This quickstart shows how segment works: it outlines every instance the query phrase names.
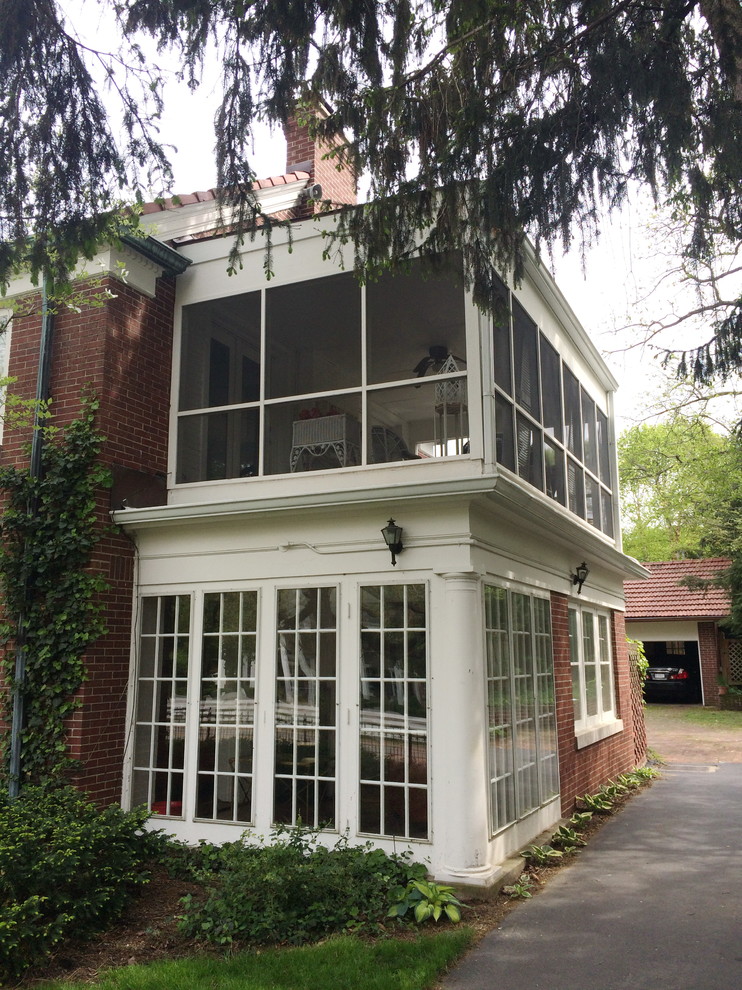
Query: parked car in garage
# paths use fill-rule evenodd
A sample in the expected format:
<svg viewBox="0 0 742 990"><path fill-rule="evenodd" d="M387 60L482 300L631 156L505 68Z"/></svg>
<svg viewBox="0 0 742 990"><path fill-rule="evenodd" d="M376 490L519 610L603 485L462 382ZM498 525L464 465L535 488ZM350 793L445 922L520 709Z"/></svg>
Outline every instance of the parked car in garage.
<svg viewBox="0 0 742 990"><path fill-rule="evenodd" d="M681 666L650 666L647 670L644 686L644 694L647 701L657 701L674 700L680 702L688 702L694 700L695 689L693 679L687 669Z"/></svg>

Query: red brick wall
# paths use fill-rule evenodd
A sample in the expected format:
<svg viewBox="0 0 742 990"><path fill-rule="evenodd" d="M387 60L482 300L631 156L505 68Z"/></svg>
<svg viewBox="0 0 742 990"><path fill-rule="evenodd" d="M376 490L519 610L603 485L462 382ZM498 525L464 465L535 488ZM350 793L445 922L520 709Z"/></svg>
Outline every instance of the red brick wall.
<svg viewBox="0 0 742 990"><path fill-rule="evenodd" d="M51 386L56 424L63 425L79 413L81 390L90 385L100 400L98 424L105 437L102 462L162 476L166 475L169 415L174 289L173 279L160 279L154 301L112 278L108 283L115 297L101 308L83 307L81 314L63 311L55 319ZM76 782L100 801L106 803L120 799L131 635L134 558L134 547L127 537L110 530L110 493L105 489L98 494L97 513L104 536L95 551L92 566L110 585L104 601L108 633L89 649L87 660L89 679L79 693L82 706L70 725L71 754L83 764ZM40 324L37 315L14 320L9 374L19 377L14 391L30 397L35 394ZM3 460L23 461L23 435L9 433L3 446Z"/></svg>
<svg viewBox="0 0 742 990"><path fill-rule="evenodd" d="M614 663L617 714L624 722L623 732L578 750L575 741L568 625L568 597L552 592L551 606L561 794L563 815L573 812L576 797L588 793L595 793L608 779L634 766L633 719L628 655L623 614L615 611L612 617L612 644Z"/></svg>
<svg viewBox="0 0 742 990"><path fill-rule="evenodd" d="M298 165L309 161L310 183L319 182L322 187L322 199L331 201L333 205L356 204L356 178L349 168L338 168L339 159L325 157L332 147L329 143L321 142L316 143L310 138L307 128L299 126L295 118L291 118L284 128L287 144L286 172L293 170ZM297 215L311 216L312 210L299 208ZM314 213L321 207L314 205Z"/></svg>
<svg viewBox="0 0 742 990"><path fill-rule="evenodd" d="M721 648L720 635L715 621L698 622L699 656L701 677L703 688L703 700L705 705L718 706L719 702L719 695L717 678L721 668Z"/></svg>

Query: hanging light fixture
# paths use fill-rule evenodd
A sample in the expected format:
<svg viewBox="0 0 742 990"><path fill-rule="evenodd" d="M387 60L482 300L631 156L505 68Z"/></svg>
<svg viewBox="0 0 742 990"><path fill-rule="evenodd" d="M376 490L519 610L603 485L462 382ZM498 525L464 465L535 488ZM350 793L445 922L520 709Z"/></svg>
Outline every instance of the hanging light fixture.
<svg viewBox="0 0 742 990"><path fill-rule="evenodd" d="M396 566L396 555L402 552L403 548L402 539L402 527L398 526L393 518L389 518L387 526L383 527L381 531L389 551L390 549L392 566Z"/></svg>
<svg viewBox="0 0 742 990"><path fill-rule="evenodd" d="M581 565L578 566L572 576L572 584L577 586L577 594L581 594L581 589L589 574L589 569L584 560Z"/></svg>

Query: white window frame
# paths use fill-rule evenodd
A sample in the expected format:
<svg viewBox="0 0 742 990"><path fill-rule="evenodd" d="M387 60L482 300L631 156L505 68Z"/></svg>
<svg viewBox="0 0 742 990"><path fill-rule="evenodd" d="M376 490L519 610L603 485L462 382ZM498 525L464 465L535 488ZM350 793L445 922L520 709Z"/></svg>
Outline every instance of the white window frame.
<svg viewBox="0 0 742 990"><path fill-rule="evenodd" d="M358 835L379 838L399 838L412 842L430 842L432 829L430 800L431 778L430 655L430 594L427 582L411 580L403 583L371 580L359 582L359 643L359 720L358 724L359 752L358 784L360 796L366 788L371 792L378 789L379 830L363 829L363 815L359 806ZM362 597L365 589L380 588L382 601L389 588L403 589L405 609L408 601L408 587L422 587L425 607L424 626L410 626L407 622L409 615L406 610L403 626L387 626L380 615L378 626L364 627ZM386 690L393 689L403 699L418 686L425 689L425 716L410 716L408 710L409 700L403 700L404 714L396 715L387 713L385 702L381 701L378 710L364 707L364 692L374 683L379 685L382 700ZM367 676L363 666L363 633L380 633L380 667L378 676ZM397 633L402 638L403 666L391 677L384 665L384 634ZM409 635L422 633L424 638L424 676L410 674L408 661ZM387 831L387 799L391 790L402 800L404 824L402 832ZM376 740L376 746L372 746L382 757L377 777L363 775L361 759L364 747L364 737L368 741ZM387 778L383 755L388 754L390 746L402 748L402 777ZM416 744L425 754L425 780L413 779L411 751ZM425 809L426 835L412 834L413 804Z"/></svg>
<svg viewBox="0 0 742 990"><path fill-rule="evenodd" d="M8 377L11 342L12 320L13 310L7 309L0 309L0 380ZM4 432L5 416L6 386L0 384L0 444L2 444Z"/></svg>
<svg viewBox="0 0 742 990"><path fill-rule="evenodd" d="M612 620L609 611L592 607L569 604L570 656L572 675L575 732L578 749L621 731L624 725L616 715L615 674L614 659L611 641Z"/></svg>
<svg viewBox="0 0 742 990"><path fill-rule="evenodd" d="M560 792L558 744L554 674L554 639L549 596L530 588L509 583L488 581L484 588L485 646L485 679L484 692L488 730L510 729L509 743L511 748L510 766L504 771L494 763L492 746L488 744L488 767L490 832L493 836L507 829L557 798ZM488 622L487 589L505 593L506 628L490 626ZM510 713L506 726L492 722L492 688L498 681L504 693L504 699ZM535 750L529 761L519 749L518 730L528 723L532 724L535 735ZM534 781L537 800L523 804L524 792L518 777L532 765L536 768ZM525 718L519 716L516 695L519 686L530 690L533 702L533 716ZM514 616L516 595L527 600L529 613L528 631L517 629ZM498 676L493 671L495 636L503 635L507 645L507 657ZM497 806L497 791L510 788L510 804L513 813L509 815ZM548 631L538 629L535 604L537 600L545 610L548 621ZM527 642L528 657L526 668L518 668L518 639ZM543 707L539 702L540 689L546 682L548 686L549 704Z"/></svg>

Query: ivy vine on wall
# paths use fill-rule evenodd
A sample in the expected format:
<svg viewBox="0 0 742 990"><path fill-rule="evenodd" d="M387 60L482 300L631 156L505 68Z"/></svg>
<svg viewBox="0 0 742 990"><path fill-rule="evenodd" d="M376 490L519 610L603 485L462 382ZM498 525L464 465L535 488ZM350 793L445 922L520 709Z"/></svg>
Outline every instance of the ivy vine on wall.
<svg viewBox="0 0 742 990"><path fill-rule="evenodd" d="M101 576L88 570L92 551L101 533L96 524L96 489L110 485L110 472L97 461L103 439L96 428L97 399L86 397L79 417L62 430L46 422L38 428L44 433L40 477L33 478L28 469L0 468L0 490L5 500L0 551L0 588L3 598L3 620L0 626L3 671L6 685L14 684L17 642L25 652L26 675L23 688L25 724L22 730L22 783L45 783L62 776L74 766L68 751L66 722L79 705L75 695L87 676L83 657L88 645L105 632L100 593L106 586ZM11 715L11 691L4 692L3 699L9 723ZM2 766L7 777L8 744L5 740ZM18 620L22 616L22 634L18 637Z"/></svg>

